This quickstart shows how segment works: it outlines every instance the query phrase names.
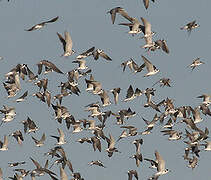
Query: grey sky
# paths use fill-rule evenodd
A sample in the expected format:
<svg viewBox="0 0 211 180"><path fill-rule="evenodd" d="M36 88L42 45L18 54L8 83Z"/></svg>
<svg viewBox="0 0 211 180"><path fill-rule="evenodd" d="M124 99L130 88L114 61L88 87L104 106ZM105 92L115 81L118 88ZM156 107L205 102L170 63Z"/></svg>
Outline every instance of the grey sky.
<svg viewBox="0 0 211 180"><path fill-rule="evenodd" d="M145 127L144 121L142 121L141 116L151 120L156 112L143 106L146 100L144 96L127 103L121 102L125 97L127 89L130 84L143 90L150 86L163 77L169 77L172 81L172 88L161 88L157 85L154 100L158 102L167 97L174 99L175 106L190 105L194 107L200 104L201 100L195 97L206 93L210 94L211 85L210 80L210 43L211 37L210 12L211 2L207 0L200 1L196 0L177 1L159 0L154 3L150 2L149 10L145 9L142 0L118 0L113 1L91 0L87 1L81 0L44 0L31 1L27 0L1 0L0 5L0 20L1 24L0 47L0 56L5 58L0 62L1 82L5 81L4 74L20 63L26 63L33 72L37 73L36 63L43 59L48 59L57 65L63 72L67 72L78 66L72 63L76 55L93 46L102 49L113 59L112 63L101 59L95 62L91 56L87 60L87 64L91 69L96 80L101 82L104 89L109 90L116 87L122 87L119 105L112 105L103 109L115 112L121 109L131 107L132 110L136 111L137 115L127 121L127 125L135 125L139 131L143 131ZM35 168L29 157L36 159L44 166L46 158L44 154L57 142L49 135L58 135L57 126L64 130L68 143L63 146L76 171L80 172L83 177L87 180L127 179L127 170L136 169L141 179L146 179L156 172L148 168L149 164L144 161L138 169L134 160L129 158L135 151L135 147L131 144L132 140L141 137L145 140L141 150L143 157L154 158L154 151L158 150L166 162L166 167L172 171L159 179L168 180L187 179L196 180L200 178L205 179L210 176L209 164L211 160L211 153L201 151L198 166L193 170L186 168L187 164L182 157L185 146L182 140L170 142L160 132L161 126L157 124L152 134L144 136L138 136L121 140L116 146L122 153L115 153L110 159L105 151L107 145L103 140L101 153L93 151L92 145L75 143L78 138L92 135L86 131L73 135L65 126L64 122L60 125L54 119L54 113L52 109L31 95L39 90L31 83L21 81L21 90L15 98L8 99L3 84L0 89L0 107L6 105L15 107L17 114L15 120L0 127L0 139L3 140L3 136L19 129L23 130L23 125L19 122L29 116L41 128L32 136L40 138L45 131L47 138L45 146L37 149L31 139L31 135L26 134L22 148L10 136L9 151L0 153L0 166L3 170L4 177L13 176L13 172L6 162L20 161L25 160L27 164L19 167L30 169ZM143 49L139 47L145 44L143 39L139 39L140 35L133 37L127 33L128 29L117 24L128 21L117 14L115 25L111 24L111 16L105 13L116 6L123 7L130 16L138 18L144 17L152 24L152 30L156 32L155 39L166 39L171 54L166 54L159 50L149 54ZM81 78L79 87L82 92L79 97L74 95L64 98L63 105L67 107L77 120L87 118L89 113L84 111L84 105L101 100L98 96L91 95L85 91L85 81ZM153 77L143 78L145 71L134 75L128 69L123 73L120 64L131 57L139 64L143 63L141 55L145 56L161 71ZM66 29L73 39L73 48L77 53L67 58L59 57L63 52L62 46L55 32L63 33ZM67 81L67 76L54 73L39 76L40 79L45 77L49 78L49 89L54 96L61 90L57 87L61 81ZM108 120L105 130L106 136L111 132L116 140L122 131L115 123L116 119L112 116ZM46 25L43 29L30 32L23 31L38 23L55 17L59 15L59 21ZM190 36L184 31L179 28L194 20L201 26L193 30ZM192 72L187 66L198 56L206 63ZM29 89L29 96L25 102L18 104L11 102L22 94ZM87 162L99 159L109 168L89 167ZM203 121L198 126L202 129L211 127L210 117L202 115ZM175 126L176 131L180 129L184 132L184 124ZM59 175L59 169L56 165L52 169ZM47 175L36 179L48 179ZM64 170L70 175L69 169ZM50 164L54 161L49 158ZM29 175L24 179L30 179Z"/></svg>

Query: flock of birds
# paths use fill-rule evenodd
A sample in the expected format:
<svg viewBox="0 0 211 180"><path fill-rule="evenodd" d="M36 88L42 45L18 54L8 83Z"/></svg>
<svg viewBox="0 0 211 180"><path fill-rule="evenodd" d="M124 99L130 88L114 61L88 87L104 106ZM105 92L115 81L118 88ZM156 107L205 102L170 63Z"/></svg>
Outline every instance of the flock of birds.
<svg viewBox="0 0 211 180"><path fill-rule="evenodd" d="M193 169L197 166L200 153L207 151L211 151L211 141L207 140L209 136L209 131L207 127L204 129L199 128L198 123L203 122L202 115L211 116L209 106L211 102L210 95L206 94L197 96L203 100L198 106L183 105L175 107L173 99L167 97L157 102L153 100L156 95L156 90L154 87L159 84L163 88L171 88L171 80L165 77L152 84L152 87L143 90L136 88L129 84L126 92L120 87L115 87L110 90L103 86L99 79L94 78L93 69L89 68L86 64L88 58L100 61L105 61L112 63L112 56L101 49L93 47L88 47L84 52L78 53L74 50L74 44L68 31L64 31L64 36L57 32L58 39L63 47L63 53L61 56L68 57L77 54L75 60L71 62L78 66L65 74L56 64L48 60L42 60L37 63L38 73L33 72L27 64L16 64L5 76L5 80L3 84L9 98L11 98L13 103L20 103L27 100L29 94L28 90L24 92L17 98L15 96L21 92L21 84L27 82L32 82L39 90L31 95L41 100L39 103L46 103L47 107L52 108L55 114L55 119L58 123L58 132L54 135L40 134L40 139L34 136L41 129L34 120L29 117L22 121L24 132L20 126L15 132L5 135L0 143L0 151L8 151L13 137L20 146L24 143L24 139L31 135L31 137L36 147L45 146L46 136L56 140L55 145L46 153L44 157L50 156L54 161L50 167L48 157L44 166L35 160L36 157L30 157L31 162L35 165L35 169L26 169L18 167L26 163L27 160L19 162L9 162L8 164L16 172L8 179L21 180L28 176L33 180L40 176L47 174L53 180L59 179L59 175L52 170L53 166L59 165L61 180L80 180L85 179L84 174L77 171L71 161L62 145L67 143L65 134L60 126L64 121L66 124L66 128L73 133L77 133L80 137L80 132L86 130L88 136L79 138L76 143L83 144L80 146L92 146L94 151L98 151L104 154L104 148L109 158L116 156L121 156L122 150L118 148L118 144L125 138L134 137L132 142L135 146L135 153L130 158L135 159L136 167L143 166L148 162L155 171L149 179L157 179L171 171L166 168L166 162L165 155L157 149L154 150L155 158L142 156L142 146L144 146L144 137L153 132L154 128L158 124L163 126L160 132L167 137L169 141L179 141L184 144L185 148L183 157L188 167ZM150 22L145 18L141 16L141 22L138 18L132 17L123 7L114 7L106 13L111 15L111 23L115 24L117 16L121 16L127 21L118 25L129 27L128 33L134 36L142 34L141 40L146 43L141 48L145 48L148 54L160 49L169 55L170 51L167 45L167 41L163 39L153 40L154 32L152 31ZM129 124L128 120L139 114L130 108L122 109L114 113L109 107L112 103L117 106L121 103L126 103L140 97L145 95L146 101L143 108L150 108L155 117L152 120L146 119L142 116L139 117L146 123L146 127L143 131L139 128ZM95 96L99 98L99 102L92 102L84 107L84 111L91 113L83 119L78 119L71 114L66 106L62 105L62 100L71 96L80 96L81 91L87 91L87 96ZM160 70L146 56L142 55L143 64L137 64L132 58L119 64L125 74L128 68L133 74L140 73L146 69L145 78L156 75ZM67 76L67 81L56 85L61 89L57 94L52 94L48 84L48 78L42 78L42 74L51 74L52 72ZM4 105L0 112L2 116L1 128L7 123L13 121L16 116L16 108ZM116 118L116 125L123 130L119 137L114 137L110 131L107 135L104 131L110 125L108 120ZM60 20L58 16L54 18L40 23L25 30L28 31L36 31L51 23L53 29L53 24ZM186 30L190 36L192 30L199 27L195 20L181 27L181 30ZM141 179L137 169L130 169L128 172L128 180L137 179ZM91 166L110 169L99 160L94 160L88 163ZM200 65L205 63L197 57L188 67L193 70ZM0 179L5 179L4 173L3 166L0 170ZM149 6L149 0L142 0L146 10ZM184 132L175 129L182 124L184 127ZM119 94L124 94L125 98L119 101ZM81 89L80 86L83 82L86 86L86 89ZM107 149L103 146L107 143ZM104 107L108 107L105 112Z"/></svg>

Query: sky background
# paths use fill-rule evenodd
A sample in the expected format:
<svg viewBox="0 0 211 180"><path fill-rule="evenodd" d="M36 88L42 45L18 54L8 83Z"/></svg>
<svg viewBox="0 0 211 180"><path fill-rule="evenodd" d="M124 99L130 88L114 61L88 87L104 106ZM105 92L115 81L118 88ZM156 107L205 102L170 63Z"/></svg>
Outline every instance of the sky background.
<svg viewBox="0 0 211 180"><path fill-rule="evenodd" d="M196 0L158 1L154 3L150 2L148 10L145 9L142 0L105 0L92 0L88 1L80 0L44 0L31 1L27 0L1 0L0 5L0 20L1 24L0 47L0 54L4 59L0 61L0 78L3 83L5 79L4 75L19 63L26 63L33 72L37 73L37 63L41 60L46 59L56 64L64 72L68 72L78 66L72 62L77 55L94 46L103 50L112 58L112 62L108 62L100 58L97 62L91 57L87 58L87 66L91 68L94 78L102 83L103 89L108 90L118 87L122 88L119 104L103 108L103 110L112 110L113 112L130 107L138 114L126 122L126 124L136 126L139 132L143 131L146 126L141 116L149 120L153 118L156 112L151 109L142 107L146 101L145 95L126 103L120 101L125 98L127 89L130 85L143 90L149 87L161 78L166 77L171 79L172 87L170 88L156 86L156 94L153 100L159 102L167 97L172 98L176 107L187 105L195 107L202 101L196 97L202 94L210 94L211 85L210 80L211 71L210 50L211 33L210 14L211 1L207 0L200 1ZM185 146L182 140L171 142L160 133L161 126L157 124L152 134L144 136L143 135L122 139L116 146L122 153L115 153L110 159L105 151L107 144L102 140L102 153L93 151L92 145L75 143L78 138L93 136L90 132L85 131L75 134L70 133L73 129L67 130L65 123L59 124L54 119L54 110L31 95L39 90L31 83L21 80L21 90L15 98L7 99L7 94L2 84L0 91L0 108L4 105L15 107L17 114L14 121L3 124L0 128L0 139L16 130L23 130L23 125L19 122L29 117L41 128L33 136L39 139L44 131L46 135L46 144L40 148L35 147L30 134L25 134L23 146L19 146L13 137L9 137L9 150L5 152L0 152L0 166L3 170L4 177L13 176L13 171L8 166L7 162L26 161L25 165L19 167L33 170L34 166L29 157L35 158L43 166L47 157L43 154L53 147L56 141L49 135L58 135L57 128L61 128L65 132L67 143L63 147L72 163L75 171L80 173L87 180L127 179L127 171L134 168L138 171L140 179L146 179L156 172L148 168L149 163L143 162L138 169L134 160L128 158L135 153L135 146L130 143L135 139L143 137L144 141L141 151L144 157L154 159L154 151L157 149L166 162L166 167L172 171L159 179L168 180L187 179L196 180L200 178L205 179L211 176L210 169L211 153L201 151L198 166L193 170L187 167L188 163L183 160L183 156ZM159 50L149 54L139 46L144 46L144 40L138 38L144 34L133 37L127 33L128 29L117 24L128 21L117 14L115 25L111 24L111 16L105 13L116 6L124 8L130 16L138 18L144 17L152 24L152 30L156 32L154 39L166 39L170 51L169 55ZM86 85L84 79L80 79L79 86L81 92L80 96L72 95L63 99L63 104L77 120L85 118L90 114L84 111L86 105L100 100L100 98L85 91ZM154 76L143 78L146 71L134 74L127 69L123 74L120 63L132 57L139 65L143 63L141 55L146 57L161 71ZM65 30L69 32L73 41L73 48L77 53L67 58L59 57L63 52L62 46L55 32L62 34ZM52 72L47 75L40 75L38 79L49 78L48 88L52 95L59 93L58 84L67 80L67 76ZM115 118L111 116L104 131L106 135L111 133L117 140L122 130L115 123ZM47 24L43 29L30 32L24 31L36 24L51 19L59 15L58 22ZM201 26L193 30L190 36L179 28L194 20ZM197 56L206 63L193 71L187 67ZM12 101L23 94L27 89L29 93L26 101L17 104ZM93 160L101 160L107 168L102 168L95 166L89 167L87 163ZM204 121L198 124L199 128L211 127L210 117L202 116ZM184 131L184 124L177 124L174 129ZM59 174L59 166L54 166L52 170ZM45 179L50 178L46 175L36 179ZM65 171L70 176L70 172L66 167ZM49 157L50 165L54 161ZM24 179L30 179L29 175ZM112 94L108 95L113 98Z"/></svg>

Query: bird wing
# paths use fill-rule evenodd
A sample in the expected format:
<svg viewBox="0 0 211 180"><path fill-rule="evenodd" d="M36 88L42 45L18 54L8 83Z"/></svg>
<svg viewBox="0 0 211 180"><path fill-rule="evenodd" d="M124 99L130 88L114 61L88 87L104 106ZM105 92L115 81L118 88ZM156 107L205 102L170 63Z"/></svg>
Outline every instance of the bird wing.
<svg viewBox="0 0 211 180"><path fill-rule="evenodd" d="M59 38L59 39L61 42L63 46L63 50L65 51L66 43L65 39L62 37L62 35L57 32L57 34Z"/></svg>
<svg viewBox="0 0 211 180"><path fill-rule="evenodd" d="M118 10L118 12L121 16L125 18L131 22L135 21L134 20L134 18L130 17L126 11L125 9L121 8Z"/></svg>
<svg viewBox="0 0 211 180"><path fill-rule="evenodd" d="M144 5L147 10L149 6L149 0L143 0Z"/></svg>
<svg viewBox="0 0 211 180"><path fill-rule="evenodd" d="M115 141L114 137L110 134L109 133L110 141L109 149L113 149L115 145Z"/></svg>
<svg viewBox="0 0 211 180"><path fill-rule="evenodd" d="M143 59L148 72L150 72L154 70L153 65L147 58L142 55L142 59Z"/></svg>
<svg viewBox="0 0 211 180"><path fill-rule="evenodd" d="M47 66L53 69L53 71L58 72L56 73L65 74L63 72L56 67L56 65L51 62L46 60L42 60L41 62L46 66Z"/></svg>
<svg viewBox="0 0 211 180"><path fill-rule="evenodd" d="M158 172L164 171L165 169L165 162L162 157L156 149L155 154L155 156L158 162L158 167L157 168Z"/></svg>
<svg viewBox="0 0 211 180"><path fill-rule="evenodd" d="M72 50L73 43L70 35L69 32L66 31L64 32L65 36L65 43L66 41L65 48L65 52L71 52Z"/></svg>
<svg viewBox="0 0 211 180"><path fill-rule="evenodd" d="M101 53L99 53L100 56L109 61L113 61L112 60L103 50Z"/></svg>
<svg viewBox="0 0 211 180"><path fill-rule="evenodd" d="M60 138L59 139L63 141L64 141L64 132L60 129L59 128L57 129L60 135Z"/></svg>
<svg viewBox="0 0 211 180"><path fill-rule="evenodd" d="M59 16L56 17L48 21L42 22L43 23L50 23L54 22L58 20Z"/></svg>
<svg viewBox="0 0 211 180"><path fill-rule="evenodd" d="M60 174L61 180L68 180L68 176L67 175L62 167L60 167Z"/></svg>
<svg viewBox="0 0 211 180"><path fill-rule="evenodd" d="M41 136L40 142L44 142L46 138L45 135L45 133L43 133L42 138Z"/></svg>
<svg viewBox="0 0 211 180"><path fill-rule="evenodd" d="M127 91L126 99L127 98L129 98L133 96L134 92L132 85L130 85Z"/></svg>
<svg viewBox="0 0 211 180"><path fill-rule="evenodd" d="M34 164L37 168L37 169L41 169L42 167L41 166L37 161L30 157L30 158Z"/></svg>

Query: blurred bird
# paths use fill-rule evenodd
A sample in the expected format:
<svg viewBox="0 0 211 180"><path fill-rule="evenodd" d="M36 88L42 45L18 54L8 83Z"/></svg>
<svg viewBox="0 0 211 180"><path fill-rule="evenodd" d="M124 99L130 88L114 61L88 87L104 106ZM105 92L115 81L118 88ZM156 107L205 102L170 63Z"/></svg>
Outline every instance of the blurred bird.
<svg viewBox="0 0 211 180"><path fill-rule="evenodd" d="M65 31L64 33L64 37L63 39L62 35L57 32L57 34L63 46L64 54L61 56L66 56L64 57L70 56L76 52L73 50L72 49L73 43L70 35L69 32Z"/></svg>
<svg viewBox="0 0 211 180"><path fill-rule="evenodd" d="M28 29L25 30L27 31L31 31L43 28L47 23L52 23L58 20L59 16L56 17L48 21L45 21L35 25Z"/></svg>

